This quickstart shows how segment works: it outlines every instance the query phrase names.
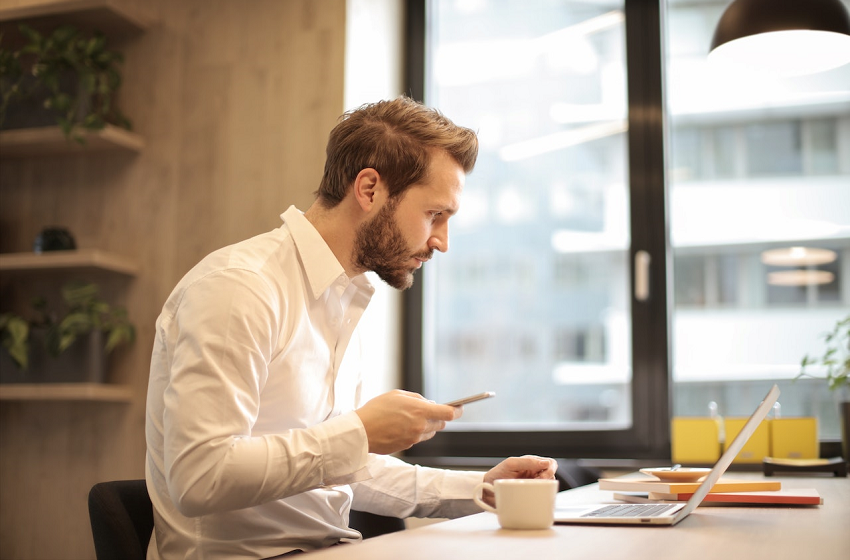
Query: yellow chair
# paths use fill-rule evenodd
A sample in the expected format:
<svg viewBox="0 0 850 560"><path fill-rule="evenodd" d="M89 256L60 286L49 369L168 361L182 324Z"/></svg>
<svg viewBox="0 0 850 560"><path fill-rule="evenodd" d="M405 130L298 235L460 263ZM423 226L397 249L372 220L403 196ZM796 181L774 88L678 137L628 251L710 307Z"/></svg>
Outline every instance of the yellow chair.
<svg viewBox="0 0 850 560"><path fill-rule="evenodd" d="M764 458L770 456L770 424L773 420L766 419L761 423L733 461L733 463L747 464L752 463L761 463ZM725 426L725 437L724 450L731 443L743 427L748 418L732 417L734 418L725 418L724 422Z"/></svg>
<svg viewBox="0 0 850 560"><path fill-rule="evenodd" d="M714 418L684 417L673 417L671 424L671 458L674 463L689 464L713 464L720 458L720 427L719 420Z"/></svg>
<svg viewBox="0 0 850 560"><path fill-rule="evenodd" d="M770 437L771 443L770 457L777 458L806 459L819 457L818 429L817 420L814 416L813 417L777 418L772 420Z"/></svg>

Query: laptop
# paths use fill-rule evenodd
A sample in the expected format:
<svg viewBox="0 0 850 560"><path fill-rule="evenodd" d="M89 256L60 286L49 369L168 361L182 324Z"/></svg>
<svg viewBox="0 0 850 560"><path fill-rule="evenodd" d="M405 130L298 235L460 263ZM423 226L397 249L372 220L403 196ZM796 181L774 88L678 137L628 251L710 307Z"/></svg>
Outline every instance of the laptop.
<svg viewBox="0 0 850 560"><path fill-rule="evenodd" d="M556 506L554 519L556 524L604 524L621 525L625 524L644 525L675 525L690 514L701 502L726 470L776 402L780 392L778 387L774 385L738 434L688 501L684 503L598 504L581 504Z"/></svg>

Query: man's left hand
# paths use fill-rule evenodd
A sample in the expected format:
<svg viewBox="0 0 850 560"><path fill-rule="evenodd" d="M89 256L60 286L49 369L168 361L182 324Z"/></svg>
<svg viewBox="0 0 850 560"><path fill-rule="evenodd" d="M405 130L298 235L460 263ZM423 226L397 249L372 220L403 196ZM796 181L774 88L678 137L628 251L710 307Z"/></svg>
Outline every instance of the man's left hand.
<svg viewBox="0 0 850 560"><path fill-rule="evenodd" d="M491 484L498 479L512 478L541 479L554 479L557 468L557 462L553 459L529 455L518 457L512 457L504 460L485 474L484 481ZM485 491L483 496L484 502L494 505L494 497L491 492Z"/></svg>

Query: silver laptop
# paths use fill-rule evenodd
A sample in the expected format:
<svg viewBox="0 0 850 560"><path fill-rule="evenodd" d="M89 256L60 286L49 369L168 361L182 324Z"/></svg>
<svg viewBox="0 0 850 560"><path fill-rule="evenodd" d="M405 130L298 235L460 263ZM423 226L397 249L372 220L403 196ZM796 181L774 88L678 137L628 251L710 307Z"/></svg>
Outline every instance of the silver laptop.
<svg viewBox="0 0 850 560"><path fill-rule="evenodd" d="M555 509L555 523L609 524L618 525L626 524L645 525L675 525L687 516L697 507L726 470L776 402L780 392L778 387L774 385L738 434L688 501L684 503L634 504L581 504L560 506Z"/></svg>

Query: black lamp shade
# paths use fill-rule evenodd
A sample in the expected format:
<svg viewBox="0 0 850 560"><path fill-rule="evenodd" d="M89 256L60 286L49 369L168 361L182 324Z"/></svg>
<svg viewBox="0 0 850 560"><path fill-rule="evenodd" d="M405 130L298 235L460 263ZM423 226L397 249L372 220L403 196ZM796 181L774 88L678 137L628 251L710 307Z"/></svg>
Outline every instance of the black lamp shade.
<svg viewBox="0 0 850 560"><path fill-rule="evenodd" d="M850 16L840 0L736 0L727 7L718 23L711 44L711 50L732 40L762 33L793 30L812 30L833 32L850 35Z"/></svg>

